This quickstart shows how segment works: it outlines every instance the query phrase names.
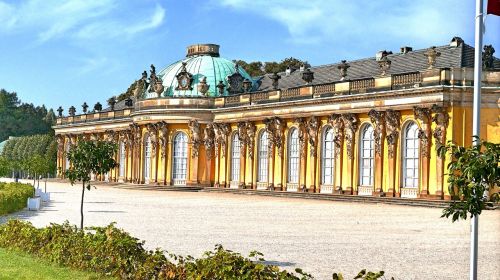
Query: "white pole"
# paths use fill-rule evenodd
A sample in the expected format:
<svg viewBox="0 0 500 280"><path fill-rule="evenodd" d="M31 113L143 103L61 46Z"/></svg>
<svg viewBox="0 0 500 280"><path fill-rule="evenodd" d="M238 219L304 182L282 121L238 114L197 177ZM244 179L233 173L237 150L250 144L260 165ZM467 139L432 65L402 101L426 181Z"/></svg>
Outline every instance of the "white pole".
<svg viewBox="0 0 500 280"><path fill-rule="evenodd" d="M475 49L474 72L474 83L473 106L473 130L472 135L475 136L480 137L480 117L481 95L481 81L482 59L482 48L483 26L483 0L476 0L475 34ZM478 215L474 215L471 219L471 244L470 267L470 280L477 280L478 245ZM478 141L474 141L474 145L478 145ZM474 194L478 196L483 194Z"/></svg>

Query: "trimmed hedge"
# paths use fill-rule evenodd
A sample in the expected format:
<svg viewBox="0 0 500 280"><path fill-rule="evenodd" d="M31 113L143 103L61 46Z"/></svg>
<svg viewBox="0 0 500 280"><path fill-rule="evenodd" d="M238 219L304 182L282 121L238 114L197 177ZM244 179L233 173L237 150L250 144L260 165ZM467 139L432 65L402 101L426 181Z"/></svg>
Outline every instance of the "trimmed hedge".
<svg viewBox="0 0 500 280"><path fill-rule="evenodd" d="M185 258L170 254L168 259L164 252L158 249L149 251L144 249L144 242L137 239L112 224L105 227L92 227L85 231L80 230L66 222L62 225L52 224L45 228L35 228L31 223L17 220L11 220L0 226L0 247L21 251L46 259L58 264L78 269L94 271L106 275L118 277L122 279L263 279L313 279L298 268L295 274L280 269L276 266L265 264L261 254L253 251L250 255L252 260L232 251L226 250L218 244L214 251L206 252L202 258L196 259L189 256Z"/></svg>
<svg viewBox="0 0 500 280"><path fill-rule="evenodd" d="M0 182L0 215L2 215L20 210L26 207L27 201L28 198L33 196L34 192L34 187L28 184L16 183L6 183Z"/></svg>

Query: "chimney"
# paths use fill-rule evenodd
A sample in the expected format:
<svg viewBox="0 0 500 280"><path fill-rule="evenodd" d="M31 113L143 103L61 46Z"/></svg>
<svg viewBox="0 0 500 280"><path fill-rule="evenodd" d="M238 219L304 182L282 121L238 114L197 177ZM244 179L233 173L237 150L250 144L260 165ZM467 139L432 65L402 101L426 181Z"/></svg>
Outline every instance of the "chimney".
<svg viewBox="0 0 500 280"><path fill-rule="evenodd" d="M463 43L464 43L463 39L459 37L453 37L451 41L450 42L450 47L457 47L461 45Z"/></svg>
<svg viewBox="0 0 500 280"><path fill-rule="evenodd" d="M382 50L384 51L380 51L376 53L376 61L378 61L382 59L384 57L388 55L392 54L392 51L390 51Z"/></svg>
<svg viewBox="0 0 500 280"><path fill-rule="evenodd" d="M288 66L285 71L285 75L288 76L290 75L292 71L290 67Z"/></svg>
<svg viewBox="0 0 500 280"><path fill-rule="evenodd" d="M302 72L306 69L305 68L304 64L302 64L299 69L300 72Z"/></svg>
<svg viewBox="0 0 500 280"><path fill-rule="evenodd" d="M405 54L412 51L412 47L406 46L404 46L400 48L400 52L401 54Z"/></svg>

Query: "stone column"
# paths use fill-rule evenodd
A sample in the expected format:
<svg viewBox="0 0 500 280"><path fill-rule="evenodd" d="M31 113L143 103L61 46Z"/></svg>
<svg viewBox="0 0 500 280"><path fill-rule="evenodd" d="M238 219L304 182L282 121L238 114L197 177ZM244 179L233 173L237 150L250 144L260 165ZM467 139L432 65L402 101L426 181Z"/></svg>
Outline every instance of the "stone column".
<svg viewBox="0 0 500 280"><path fill-rule="evenodd" d="M444 198L443 186L444 184L444 155L440 155L439 152L440 148L446 144L446 133L449 122L449 117L448 113L446 109L440 106L434 105L431 110L435 113L431 120L436 124L436 126L433 132L433 136L435 140L435 144L437 157L436 162L436 185L437 187L435 195L440 199Z"/></svg>
<svg viewBox="0 0 500 280"><path fill-rule="evenodd" d="M374 137L375 159L374 182L374 195L379 196L383 195L383 161L384 149L385 127L385 113L371 109L368 114L373 125L374 129Z"/></svg>
<svg viewBox="0 0 500 280"><path fill-rule="evenodd" d="M310 182L309 191L314 192L319 189L319 185L316 181L317 165L316 166L317 160L317 149L318 135L320 123L318 118L312 115L307 121L306 126L310 151L310 157L311 161L310 170Z"/></svg>
<svg viewBox="0 0 500 280"><path fill-rule="evenodd" d="M346 143L345 144L348 159L347 164L347 171L348 177L346 181L346 190L347 194L353 194L353 190L354 188L353 184L354 164L354 154L355 136L359 123L359 121L356 115L352 113L345 113L341 115L344 125L345 132L344 137Z"/></svg>
<svg viewBox="0 0 500 280"><path fill-rule="evenodd" d="M400 126L401 113L390 109L385 112L386 133L386 137L388 149L388 176L387 197L392 197L396 194L395 183L396 165L398 141Z"/></svg>
<svg viewBox="0 0 500 280"><path fill-rule="evenodd" d="M329 121L331 124L333 129L334 135L334 152L335 162L334 193L343 194L343 152L342 146L343 148L344 130L344 124L340 114L333 114L329 117Z"/></svg>
<svg viewBox="0 0 500 280"><path fill-rule="evenodd" d="M294 125L298 128L299 142L300 157L299 170L299 176L298 185L299 183L298 191L306 191L307 185L307 178L306 174L307 162L307 149L306 140L307 136L306 127L306 122L305 118L300 117L294 119ZM310 177L308 182L312 182ZM286 178L286 174L284 177Z"/></svg>
<svg viewBox="0 0 500 280"><path fill-rule="evenodd" d="M199 183L198 178L199 149L201 142L201 135L200 126L197 120L191 120L188 124L189 129L190 133L191 158L190 167L190 175L189 179L187 183L190 185L196 185Z"/></svg>
<svg viewBox="0 0 500 280"><path fill-rule="evenodd" d="M418 137L420 140L420 144L419 151L420 149L421 174L420 183L421 187L420 192L420 196L426 197L429 193L429 172L430 156L431 132L431 112L429 108L423 108L415 105L414 110L414 115L416 119L420 121L420 128L418 133Z"/></svg>

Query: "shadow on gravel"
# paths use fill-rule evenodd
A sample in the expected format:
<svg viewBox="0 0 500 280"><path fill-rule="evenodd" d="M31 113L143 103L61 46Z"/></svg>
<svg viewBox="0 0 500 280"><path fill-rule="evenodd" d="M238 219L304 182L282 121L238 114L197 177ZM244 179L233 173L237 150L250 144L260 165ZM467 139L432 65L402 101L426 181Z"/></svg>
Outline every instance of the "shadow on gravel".
<svg viewBox="0 0 500 280"><path fill-rule="evenodd" d="M105 210L90 210L86 212L99 213L126 213L125 211L121 211Z"/></svg>
<svg viewBox="0 0 500 280"><path fill-rule="evenodd" d="M94 202L85 202L83 203L92 204L112 204L116 202L106 201L96 201Z"/></svg>
<svg viewBox="0 0 500 280"><path fill-rule="evenodd" d="M281 267L286 266L293 266L297 264L292 262L288 262L272 261L267 260L261 263L268 265L281 266Z"/></svg>
<svg viewBox="0 0 500 280"><path fill-rule="evenodd" d="M28 211L26 207L22 210L2 216L0 216L0 224L12 219L29 220L29 219L45 212L55 212L60 210L51 209L49 209L55 207L51 204L55 203L59 203L54 201L48 201L50 202L46 202L42 203L42 206L40 210L36 211Z"/></svg>

